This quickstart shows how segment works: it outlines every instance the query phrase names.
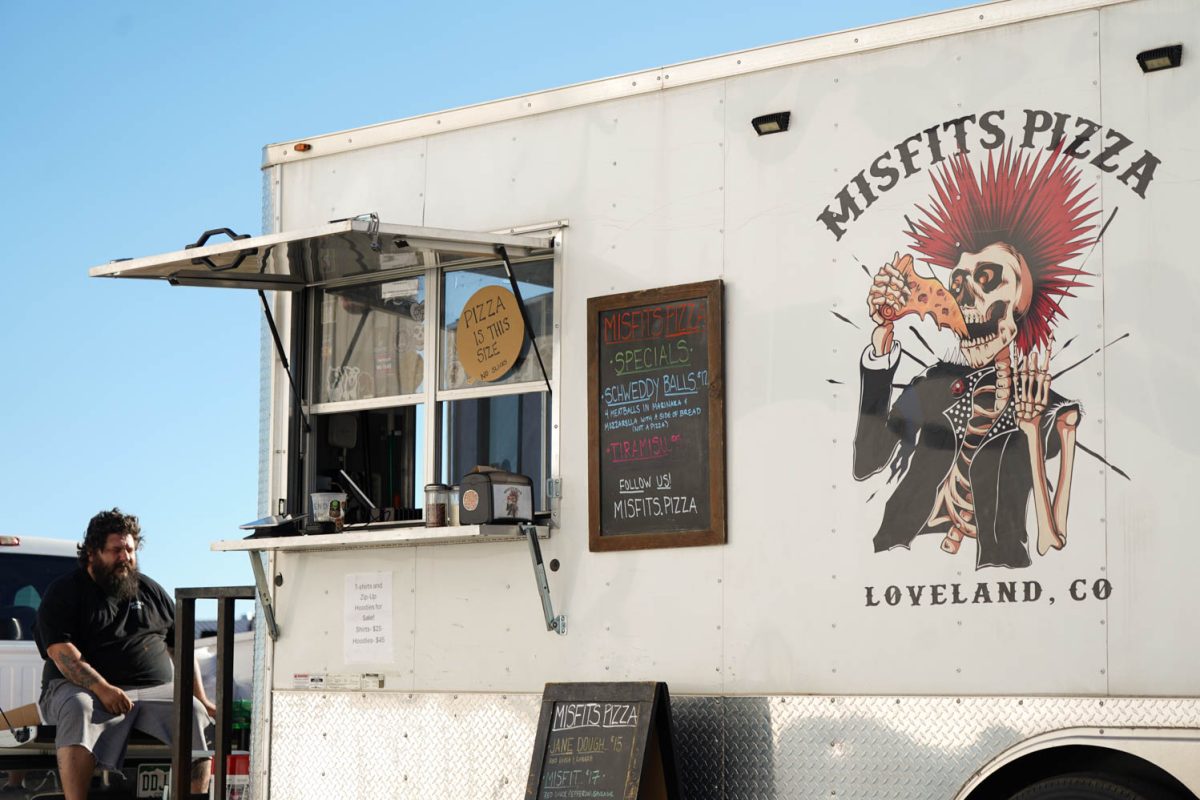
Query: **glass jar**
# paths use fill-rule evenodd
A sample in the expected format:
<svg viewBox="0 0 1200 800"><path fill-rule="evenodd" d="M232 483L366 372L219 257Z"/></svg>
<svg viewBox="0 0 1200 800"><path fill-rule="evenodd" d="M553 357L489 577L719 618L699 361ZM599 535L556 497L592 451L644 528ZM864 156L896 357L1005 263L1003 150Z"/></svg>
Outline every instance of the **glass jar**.
<svg viewBox="0 0 1200 800"><path fill-rule="evenodd" d="M449 489L449 495L447 513L447 524L450 526L456 526L460 525L460 505L461 489L459 485L452 485Z"/></svg>
<svg viewBox="0 0 1200 800"><path fill-rule="evenodd" d="M447 509L449 498L449 488L444 484L437 483L425 485L425 527L445 527L447 523Z"/></svg>

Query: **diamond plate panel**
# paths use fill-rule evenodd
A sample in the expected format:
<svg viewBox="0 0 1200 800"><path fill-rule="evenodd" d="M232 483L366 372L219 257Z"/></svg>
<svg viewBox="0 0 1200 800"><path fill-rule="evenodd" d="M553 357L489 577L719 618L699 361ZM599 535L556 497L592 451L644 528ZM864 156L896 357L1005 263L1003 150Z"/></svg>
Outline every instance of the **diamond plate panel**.
<svg viewBox="0 0 1200 800"><path fill-rule="evenodd" d="M277 691L274 696L274 725L271 749L270 797L276 798L326 800L332 797L390 800L394 798L523 798L540 705L540 695L472 695Z"/></svg>
<svg viewBox="0 0 1200 800"><path fill-rule="evenodd" d="M250 738L250 752L252 796L264 796L263 790L265 785L262 766L265 762L267 743L263 734L266 715L265 711L266 703L262 701L267 695L269 683L266 667L267 663L267 634L265 625L255 625L254 633L252 694ZM262 619L263 610L261 600L255 598L255 619ZM251 553L250 558L264 558L263 554Z"/></svg>
<svg viewBox="0 0 1200 800"><path fill-rule="evenodd" d="M682 790L686 798L723 797L725 782L722 756L724 745L724 719L726 698L716 697L679 698L671 697L672 724L674 729L675 757Z"/></svg>
<svg viewBox="0 0 1200 800"><path fill-rule="evenodd" d="M724 755L725 799L836 797L840 800L950 800L975 771L1012 746L1037 734L1070 727L1196 727L1200 722L1200 701L1193 699L982 697L814 697L726 698L723 724L726 739ZM691 698L678 698L677 721L681 727L694 717ZM689 798L710 796L690 793Z"/></svg>
<svg viewBox="0 0 1200 800"><path fill-rule="evenodd" d="M1172 698L894 697L774 696L765 697L675 696L672 701L677 767L686 800L764 800L768 798L836 798L843 800L949 800L975 771L1011 746L1038 734L1069 727L1157 727L1196 728L1200 722L1200 700ZM540 704L540 695L360 693L281 691L275 693L270 793L273 798L501 798L519 800L523 797Z"/></svg>

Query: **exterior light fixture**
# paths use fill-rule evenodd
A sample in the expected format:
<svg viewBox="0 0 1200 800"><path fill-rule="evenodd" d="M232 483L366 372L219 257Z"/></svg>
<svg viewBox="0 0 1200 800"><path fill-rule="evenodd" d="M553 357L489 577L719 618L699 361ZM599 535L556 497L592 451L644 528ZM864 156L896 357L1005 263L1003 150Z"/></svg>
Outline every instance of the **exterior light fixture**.
<svg viewBox="0 0 1200 800"><path fill-rule="evenodd" d="M790 111L785 111L759 116L753 119L752 124L757 134L761 136L769 134L783 132L788 130L790 118Z"/></svg>
<svg viewBox="0 0 1200 800"><path fill-rule="evenodd" d="M1143 72L1147 73L1181 66L1182 54L1182 44L1175 45L1156 48L1144 51L1137 55L1138 62Z"/></svg>

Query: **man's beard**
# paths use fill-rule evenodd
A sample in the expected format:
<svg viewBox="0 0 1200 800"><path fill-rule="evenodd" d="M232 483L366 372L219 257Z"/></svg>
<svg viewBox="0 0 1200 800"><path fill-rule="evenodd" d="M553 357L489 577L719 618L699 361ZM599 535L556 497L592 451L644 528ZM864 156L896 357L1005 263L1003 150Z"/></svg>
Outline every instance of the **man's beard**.
<svg viewBox="0 0 1200 800"><path fill-rule="evenodd" d="M137 596L139 585L139 574L136 566L126 564L126 571L119 573L115 564L111 569L100 563L94 563L93 568L94 577L97 583L107 595L123 601L133 599Z"/></svg>

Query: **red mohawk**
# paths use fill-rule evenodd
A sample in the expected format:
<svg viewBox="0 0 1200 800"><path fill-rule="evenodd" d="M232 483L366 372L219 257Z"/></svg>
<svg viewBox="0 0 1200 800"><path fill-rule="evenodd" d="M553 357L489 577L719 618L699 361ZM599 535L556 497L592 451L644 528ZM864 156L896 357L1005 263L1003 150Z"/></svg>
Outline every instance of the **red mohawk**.
<svg viewBox="0 0 1200 800"><path fill-rule="evenodd" d="M958 152L933 178L936 197L930 196L932 210L917 206L925 218L909 224L915 250L931 265L952 269L964 253L976 253L992 243L1007 243L1022 255L1033 279L1030 305L1018 323L1016 345L1023 354L1047 343L1057 315L1065 316L1059 302L1062 297L1073 297L1072 288L1085 285L1077 279L1089 273L1064 265L1098 240L1085 235L1096 226L1085 224L1100 212L1088 210L1095 198L1084 198L1092 186L1076 191L1082 175L1071 158L1057 150L1042 163L1040 154L1016 153L1006 145L997 162L989 152L985 173L980 180L966 155Z"/></svg>

